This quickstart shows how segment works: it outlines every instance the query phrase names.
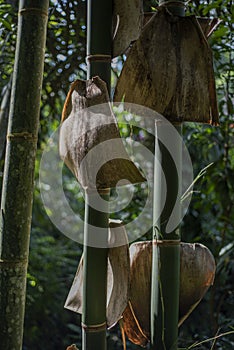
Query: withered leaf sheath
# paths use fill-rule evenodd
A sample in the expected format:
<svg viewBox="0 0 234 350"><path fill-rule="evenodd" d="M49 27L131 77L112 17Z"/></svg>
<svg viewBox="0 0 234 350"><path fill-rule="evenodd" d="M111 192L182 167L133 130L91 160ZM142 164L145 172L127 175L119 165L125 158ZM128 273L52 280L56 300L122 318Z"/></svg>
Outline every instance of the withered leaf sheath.
<svg viewBox="0 0 234 350"><path fill-rule="evenodd" d="M142 346L146 346L150 338L150 305L152 254L152 241L136 242L130 246L130 282L129 303L123 314L123 323L125 332L130 340L134 343ZM198 304L214 280L215 270L215 262L212 254L204 245L200 244L181 243L180 248L181 252L180 257L180 285L179 308L179 321L178 326L180 326Z"/></svg>
<svg viewBox="0 0 234 350"><path fill-rule="evenodd" d="M130 268L130 264L128 240L126 232L122 223L111 220L109 225L109 242L108 261L107 284L107 300L106 315L108 328L110 328L116 324L121 317L123 312L127 305L129 297ZM83 260L83 256L82 256L71 288L68 295L65 305L66 308L74 312L82 314L83 296L84 271Z"/></svg>
<svg viewBox="0 0 234 350"><path fill-rule="evenodd" d="M128 183L137 183L145 181L145 180L129 157L123 145L119 132L116 120L110 106L106 83L97 76L87 81L77 80L73 83L65 101L62 117L62 122L60 133L60 156L68 167L74 174L83 188L88 191L95 189L104 189L114 187Z"/></svg>
<svg viewBox="0 0 234 350"><path fill-rule="evenodd" d="M218 114L212 58L212 53L202 29L195 16L181 17L176 17L169 13L166 9L162 8L157 12L145 26L140 37L134 44L130 51L117 84L114 99L117 103L124 98L125 102L143 105L152 109L163 115L170 121L174 123L186 121L209 123L213 125L218 125Z"/></svg>

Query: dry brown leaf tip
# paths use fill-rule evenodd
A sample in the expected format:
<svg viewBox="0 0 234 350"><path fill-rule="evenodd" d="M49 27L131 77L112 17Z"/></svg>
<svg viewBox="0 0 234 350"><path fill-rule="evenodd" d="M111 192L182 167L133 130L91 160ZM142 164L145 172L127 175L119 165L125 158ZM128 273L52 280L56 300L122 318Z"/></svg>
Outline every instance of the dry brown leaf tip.
<svg viewBox="0 0 234 350"><path fill-rule="evenodd" d="M80 350L75 346L77 345L73 344L69 346L65 349L68 350Z"/></svg>
<svg viewBox="0 0 234 350"><path fill-rule="evenodd" d="M100 77L96 76L91 79L87 80L76 79L71 85L65 101L63 109L62 114L61 122L68 118L72 110L74 102L72 96L73 98L73 92L77 92L77 94L81 100L84 99L85 103L81 108L87 108L91 106L109 101L109 97L106 84ZM76 98L77 100L77 95Z"/></svg>

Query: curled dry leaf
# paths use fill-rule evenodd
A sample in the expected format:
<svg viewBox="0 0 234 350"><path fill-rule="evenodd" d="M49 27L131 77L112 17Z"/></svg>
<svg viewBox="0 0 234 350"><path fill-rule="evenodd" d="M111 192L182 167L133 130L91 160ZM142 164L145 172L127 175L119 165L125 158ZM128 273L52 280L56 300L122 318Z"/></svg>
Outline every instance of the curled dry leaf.
<svg viewBox="0 0 234 350"><path fill-rule="evenodd" d="M179 17L174 16L166 9L162 8L154 15L144 27L139 39L133 45L129 53L116 86L114 99L117 103L124 98L125 102L141 105L152 109L161 114L173 123L188 121L205 123L209 123L214 125L218 125L218 113L212 59L212 53L205 36L195 16Z"/></svg>
<svg viewBox="0 0 234 350"><path fill-rule="evenodd" d="M112 246L109 250L108 254L108 258L109 262L108 266L107 291L108 300L107 313L107 323L109 328L113 327L118 321L121 317L123 312L126 307L129 297L130 269L130 262L128 240L126 232L124 226L120 223L116 222L112 220L110 223L110 242Z"/></svg>
<svg viewBox="0 0 234 350"><path fill-rule="evenodd" d="M72 345L67 347L66 350L80 350L75 346L77 345L73 344Z"/></svg>
<svg viewBox="0 0 234 350"><path fill-rule="evenodd" d="M143 0L113 0L113 25L114 29L113 38L113 51L112 56L115 57L120 55L124 53L133 41L137 40L140 35L142 29L143 23Z"/></svg>
<svg viewBox="0 0 234 350"><path fill-rule="evenodd" d="M146 241L144 242L138 242L131 245L130 250L131 278L130 276L130 301L123 314L123 321L124 329L128 337L133 343L144 346L148 343L150 336L150 304L152 260L152 241ZM203 244L197 244L181 243L180 274L179 320L179 327L200 301L208 289L213 283L215 271L215 261L210 251Z"/></svg>
<svg viewBox="0 0 234 350"><path fill-rule="evenodd" d="M130 300L123 314L122 323L123 330L127 336L130 341L137 345L144 347L148 344L149 340L149 335L144 332L137 318L131 303Z"/></svg>
<svg viewBox="0 0 234 350"><path fill-rule="evenodd" d="M60 131L59 149L61 157L69 168L74 174L83 188L86 190L106 189L129 183L137 183L145 181L145 180L129 157L124 147L119 132L116 120L111 108L108 94L105 82L98 77L86 81L78 80L73 83L65 101L62 117L62 123Z"/></svg>
<svg viewBox="0 0 234 350"><path fill-rule="evenodd" d="M180 283L181 287L180 294L180 316L179 327L198 304L208 289L214 282L215 270L215 263L214 258L208 248L201 244L195 243L196 244L185 243L181 243L181 260Z"/></svg>
<svg viewBox="0 0 234 350"><path fill-rule="evenodd" d="M121 222L110 220L110 232L109 241L110 247L108 252L107 293L107 326L110 328L118 322L128 302L129 296L130 264L128 242L127 236L124 228ZM82 314L83 286L83 256L82 256L77 272L65 304L65 308L78 313Z"/></svg>

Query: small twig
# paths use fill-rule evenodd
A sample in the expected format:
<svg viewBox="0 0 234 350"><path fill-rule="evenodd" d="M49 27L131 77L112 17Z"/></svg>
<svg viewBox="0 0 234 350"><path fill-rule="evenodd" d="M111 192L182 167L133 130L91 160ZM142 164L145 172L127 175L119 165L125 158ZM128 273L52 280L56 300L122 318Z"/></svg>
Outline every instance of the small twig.
<svg viewBox="0 0 234 350"><path fill-rule="evenodd" d="M197 342L193 344L187 348L189 350L198 346L205 343L209 342L213 340L215 340L224 336L234 334L234 330L230 331L229 331L213 337L202 341L201 342Z"/></svg>
<svg viewBox="0 0 234 350"><path fill-rule="evenodd" d="M124 328L123 324L123 320L122 317L119 321L119 324L121 332L123 345L123 350L126 350L126 340Z"/></svg>
<svg viewBox="0 0 234 350"><path fill-rule="evenodd" d="M185 200L191 192L192 193L193 193L192 189L194 185L202 176L206 174L207 169L213 165L214 163L212 162L202 169L193 181L189 186L182 196L181 198L181 202Z"/></svg>
<svg viewBox="0 0 234 350"><path fill-rule="evenodd" d="M214 346L216 345L217 338L216 337L217 337L220 330L220 328L219 328L216 333L216 334L215 338L212 343L212 345L210 350L214 350Z"/></svg>

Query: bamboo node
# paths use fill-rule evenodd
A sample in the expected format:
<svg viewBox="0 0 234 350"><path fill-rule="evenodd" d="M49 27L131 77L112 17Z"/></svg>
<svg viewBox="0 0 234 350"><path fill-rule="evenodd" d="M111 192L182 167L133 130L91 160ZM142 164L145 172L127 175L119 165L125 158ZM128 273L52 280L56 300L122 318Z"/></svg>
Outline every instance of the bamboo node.
<svg viewBox="0 0 234 350"><path fill-rule="evenodd" d="M111 55L99 54L95 54L93 55L89 55L86 57L86 61L87 63L94 62L110 62L112 61L112 57Z"/></svg>
<svg viewBox="0 0 234 350"><path fill-rule="evenodd" d="M105 195L109 195L110 193L110 189L108 188L104 189L97 189L98 192L100 196Z"/></svg>
<svg viewBox="0 0 234 350"><path fill-rule="evenodd" d="M36 142L37 140L37 136L31 133L25 132L22 132L18 133L10 133L7 135L7 139L11 141L13 140L16 141L22 140L32 142Z"/></svg>
<svg viewBox="0 0 234 350"><path fill-rule="evenodd" d="M84 329L86 333L94 333L99 332L103 330L104 331L106 331L107 327L107 325L106 321L100 324L92 325L87 325L82 322L81 324L83 329Z"/></svg>
<svg viewBox="0 0 234 350"><path fill-rule="evenodd" d="M4 266L9 267L9 266L12 267L19 267L23 266L24 268L25 264L28 264L28 260L27 259L17 260L13 260L15 261L4 259L0 259L0 264L2 269Z"/></svg>
<svg viewBox="0 0 234 350"><path fill-rule="evenodd" d="M48 17L48 13L45 11L41 9L37 8L24 8L20 10L19 11L19 15L30 14L32 12L36 12L44 16Z"/></svg>

